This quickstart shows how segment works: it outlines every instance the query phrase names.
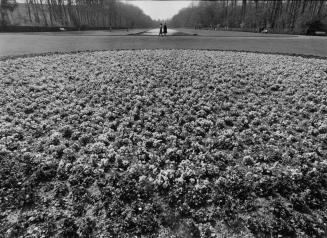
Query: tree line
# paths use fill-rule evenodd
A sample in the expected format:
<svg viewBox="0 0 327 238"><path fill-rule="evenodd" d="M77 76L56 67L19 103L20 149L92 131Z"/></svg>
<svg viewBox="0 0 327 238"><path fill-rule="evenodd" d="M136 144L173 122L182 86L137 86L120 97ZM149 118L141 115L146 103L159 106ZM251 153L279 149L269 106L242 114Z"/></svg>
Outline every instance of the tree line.
<svg viewBox="0 0 327 238"><path fill-rule="evenodd" d="M116 0L25 0L18 3L14 0L0 0L1 6L1 24L11 24L9 14L19 8L19 10L24 12L25 24L44 26L48 27L55 26L59 26L66 27L71 26L79 28L80 27L110 27L115 28L148 27L153 25L152 19L143 13L142 10L134 6L128 4L124 4Z"/></svg>
<svg viewBox="0 0 327 238"><path fill-rule="evenodd" d="M302 33L312 26L318 27L318 25L323 25L327 23L327 7L326 0L223 0L217 1L200 1L200 3L181 10L178 14L173 17L170 24L179 27L190 27L235 28L239 28L256 31L265 28L277 32Z"/></svg>

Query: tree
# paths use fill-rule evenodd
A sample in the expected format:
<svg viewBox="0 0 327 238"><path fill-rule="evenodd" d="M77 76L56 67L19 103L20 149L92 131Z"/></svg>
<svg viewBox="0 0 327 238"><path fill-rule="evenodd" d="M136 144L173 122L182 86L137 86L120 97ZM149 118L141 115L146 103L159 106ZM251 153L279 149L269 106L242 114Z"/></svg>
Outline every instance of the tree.
<svg viewBox="0 0 327 238"><path fill-rule="evenodd" d="M92 28L105 27L121 28L130 27L145 27L152 26L153 22L150 17L145 15L139 8L131 5L122 3L117 0L25 0L25 2L20 4L26 8L26 18L31 25L54 26L85 28L94 27ZM1 24L10 24L7 16L9 3L14 2L11 0L0 0L1 8Z"/></svg>
<svg viewBox="0 0 327 238"><path fill-rule="evenodd" d="M191 11L190 8L184 9L178 14L172 18L170 24L181 27L193 25L193 26L197 25L197 22L201 22L206 28L211 24L218 24L225 26L236 28L242 27L251 28L254 32L263 27L268 27L270 30L278 32L303 33L305 32L311 22L319 22L327 24L327 0L224 0L222 1L210 1L206 3L202 1ZM190 17L191 13L198 15ZM191 18L194 22L189 22Z"/></svg>
<svg viewBox="0 0 327 238"><path fill-rule="evenodd" d="M17 4L15 0L0 0L0 22L1 26L6 26L8 23L8 12L13 12L17 6Z"/></svg>

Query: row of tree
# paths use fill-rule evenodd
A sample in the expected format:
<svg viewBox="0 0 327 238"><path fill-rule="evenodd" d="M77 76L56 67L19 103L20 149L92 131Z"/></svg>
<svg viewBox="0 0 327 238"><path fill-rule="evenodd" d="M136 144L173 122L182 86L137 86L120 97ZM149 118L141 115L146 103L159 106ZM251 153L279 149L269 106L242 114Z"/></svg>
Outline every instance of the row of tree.
<svg viewBox="0 0 327 238"><path fill-rule="evenodd" d="M178 14L174 16L170 23L171 24L178 27L207 27L240 28L251 30L258 30L266 28L276 32L284 32L303 33L313 24L322 24L327 21L327 0L221 0L219 1L202 1L198 4L194 4L188 8L183 9Z"/></svg>
<svg viewBox="0 0 327 238"><path fill-rule="evenodd" d="M20 1L19 5L15 0L1 0L1 24L11 24L9 13L15 11L17 8L25 12L24 20L26 24L50 27L53 26L61 26L66 27L70 26L75 27L110 27L115 28L148 27L153 25L152 19L146 15L138 8L128 4L124 4L116 0L28 0Z"/></svg>

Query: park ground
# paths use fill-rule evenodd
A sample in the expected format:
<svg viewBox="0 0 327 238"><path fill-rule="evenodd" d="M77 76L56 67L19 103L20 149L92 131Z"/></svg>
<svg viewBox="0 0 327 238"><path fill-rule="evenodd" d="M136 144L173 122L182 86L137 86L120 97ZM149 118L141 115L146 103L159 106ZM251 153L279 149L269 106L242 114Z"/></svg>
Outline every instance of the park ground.
<svg viewBox="0 0 327 238"><path fill-rule="evenodd" d="M0 237L142 237L149 238L288 237L327 237L327 185L326 181L327 167L327 90L326 37L315 37L185 29L169 29L169 36L159 38L157 29L137 29L126 31L96 31L44 33L0 33L0 189ZM250 51L263 53L235 52L230 51Z"/></svg>
<svg viewBox="0 0 327 238"><path fill-rule="evenodd" d="M272 34L265 34L246 32L198 30L182 28L184 29L169 29L169 33L167 37L161 38L157 35L157 29L139 29L108 31L55 32L19 33L0 33L0 57L5 57L35 54L42 54L52 52L95 51L100 50L137 49L196 49L244 51L270 53L293 54L299 55L327 57L327 37Z"/></svg>

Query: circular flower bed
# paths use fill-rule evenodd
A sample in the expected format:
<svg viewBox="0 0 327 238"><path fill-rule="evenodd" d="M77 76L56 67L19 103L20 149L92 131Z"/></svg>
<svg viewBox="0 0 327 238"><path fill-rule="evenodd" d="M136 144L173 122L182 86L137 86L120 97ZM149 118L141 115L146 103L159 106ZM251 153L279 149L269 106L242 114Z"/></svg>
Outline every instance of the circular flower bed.
<svg viewBox="0 0 327 238"><path fill-rule="evenodd" d="M246 53L182 50L137 50L53 55L0 61L0 234L10 237L133 237L142 235L146 237L219 237L223 235L231 237L271 236L326 237L327 231L327 61L288 56Z"/></svg>

